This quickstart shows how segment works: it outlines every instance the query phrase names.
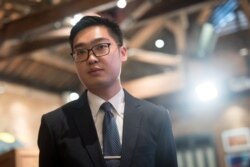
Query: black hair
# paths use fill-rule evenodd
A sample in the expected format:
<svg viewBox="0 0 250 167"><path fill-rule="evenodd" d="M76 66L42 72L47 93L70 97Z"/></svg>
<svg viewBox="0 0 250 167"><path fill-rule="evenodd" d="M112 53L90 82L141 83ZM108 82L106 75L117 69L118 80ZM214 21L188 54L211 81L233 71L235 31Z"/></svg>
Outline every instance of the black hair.
<svg viewBox="0 0 250 167"><path fill-rule="evenodd" d="M103 17L97 16L85 16L74 26L71 30L69 40L72 51L73 49L73 41L76 35L82 30L88 27L98 25L105 26L110 34L114 39L117 43L119 45L123 45L123 36L120 28L118 24L115 22L109 19Z"/></svg>

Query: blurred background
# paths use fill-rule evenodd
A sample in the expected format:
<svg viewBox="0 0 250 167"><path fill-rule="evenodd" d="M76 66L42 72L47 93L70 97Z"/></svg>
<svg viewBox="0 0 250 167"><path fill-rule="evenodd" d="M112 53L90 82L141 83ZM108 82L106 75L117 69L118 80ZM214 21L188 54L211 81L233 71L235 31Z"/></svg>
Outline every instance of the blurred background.
<svg viewBox="0 0 250 167"><path fill-rule="evenodd" d="M93 0L89 1L83 0L0 0L0 167L25 166L37 166L37 137L41 115L57 108L68 101L76 99L85 89L79 82L70 53L70 47L68 43L68 37L71 27L84 15L96 13L114 20L119 23L123 31L126 45L129 49L128 56L128 61L124 64L121 78L124 88L137 97L167 108L171 116L174 134L176 141L179 167L250 167L250 161L250 35L250 0Z"/></svg>

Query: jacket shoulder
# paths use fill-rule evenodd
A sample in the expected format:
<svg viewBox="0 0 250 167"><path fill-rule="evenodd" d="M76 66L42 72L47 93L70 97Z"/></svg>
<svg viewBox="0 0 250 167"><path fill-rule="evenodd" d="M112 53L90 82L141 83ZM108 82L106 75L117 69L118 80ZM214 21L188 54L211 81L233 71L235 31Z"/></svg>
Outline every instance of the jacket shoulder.
<svg viewBox="0 0 250 167"><path fill-rule="evenodd" d="M61 122L65 120L68 114L65 114L70 111L71 108L74 108L75 104L75 101L73 101L68 103L67 103L54 110L51 111L43 115L42 118L43 119L49 124L58 124L58 122Z"/></svg>
<svg viewBox="0 0 250 167"><path fill-rule="evenodd" d="M126 99L126 103L128 103L132 104L132 103L139 107L141 111L142 110L145 113L153 113L151 114L164 113L164 114L167 113L168 115L168 109L162 106L157 105L149 101L137 98L125 91L126 93L125 92Z"/></svg>

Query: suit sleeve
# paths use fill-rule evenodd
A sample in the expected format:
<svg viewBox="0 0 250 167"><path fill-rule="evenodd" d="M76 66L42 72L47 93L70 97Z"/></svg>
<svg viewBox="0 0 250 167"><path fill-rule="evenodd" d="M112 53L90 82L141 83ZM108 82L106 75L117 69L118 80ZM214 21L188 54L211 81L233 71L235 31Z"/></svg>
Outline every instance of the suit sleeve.
<svg viewBox="0 0 250 167"><path fill-rule="evenodd" d="M53 137L53 135L51 132L44 116L43 116L41 120L41 123L38 136L38 146L40 151L39 154L39 167L55 167L59 166L57 159L57 155L56 151L55 140Z"/></svg>
<svg viewBox="0 0 250 167"><path fill-rule="evenodd" d="M165 110L162 114L162 121L158 136L158 142L156 154L156 166L159 167L178 167L177 162L176 148L175 144L174 135L173 137L171 122L168 112Z"/></svg>

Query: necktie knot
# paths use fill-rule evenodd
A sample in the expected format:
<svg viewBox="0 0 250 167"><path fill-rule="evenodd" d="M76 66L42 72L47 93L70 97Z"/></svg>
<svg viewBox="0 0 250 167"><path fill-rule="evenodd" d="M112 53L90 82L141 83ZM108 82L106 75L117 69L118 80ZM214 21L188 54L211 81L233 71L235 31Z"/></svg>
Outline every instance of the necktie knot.
<svg viewBox="0 0 250 167"><path fill-rule="evenodd" d="M104 102L101 106L100 108L106 113L108 112L111 113L112 105L112 104L108 102Z"/></svg>

